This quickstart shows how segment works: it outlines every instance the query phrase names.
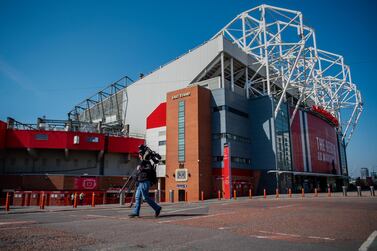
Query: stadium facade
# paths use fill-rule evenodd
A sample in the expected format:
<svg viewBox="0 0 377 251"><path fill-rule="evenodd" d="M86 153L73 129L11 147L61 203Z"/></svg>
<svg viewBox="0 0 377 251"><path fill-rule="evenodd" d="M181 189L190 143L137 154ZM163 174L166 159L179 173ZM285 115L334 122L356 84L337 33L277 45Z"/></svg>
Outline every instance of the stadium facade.
<svg viewBox="0 0 377 251"><path fill-rule="evenodd" d="M147 144L162 155L163 159L158 168L159 190L174 191L174 200L198 200L203 192L205 198L216 197L219 190L225 198L231 198L233 189L240 195L246 195L251 188L255 195L262 193L263 189L273 192L277 188L284 193L290 188L311 190L315 188L324 189L330 186L337 190L348 178L346 149L361 114L363 105L360 93L351 78L351 73L342 56L318 49L314 30L303 23L303 13L266 5L261 5L240 14L208 41L134 82L129 77L124 77L75 106L68 114L68 120L64 122L64 128L71 137L65 140L70 146L75 140L76 133L97 133L98 140L104 147L93 150L85 147L81 149L89 155L75 158L88 160L90 153L96 166L88 175L103 177L110 175L127 176L135 163L136 144L145 139ZM2 178L10 174L45 173L43 169L11 165L14 159L27 159L26 155L37 159L50 158L56 161L49 168L63 176L69 173L70 165L57 167L55 153L66 159L70 158L71 147L50 145L50 152L45 151L46 145L40 144L41 140L49 141L51 137L37 136L45 133L59 133L48 126L41 131L40 124L52 125L54 121L40 119L37 126L22 130L13 124L2 130ZM14 147L12 134L32 133L31 141L24 141L22 146ZM123 142L117 146L128 150L117 150L117 156L111 149L112 138ZM76 154L78 149L72 149L72 154ZM112 172L117 165L122 167ZM23 157L13 157L16 153Z"/></svg>

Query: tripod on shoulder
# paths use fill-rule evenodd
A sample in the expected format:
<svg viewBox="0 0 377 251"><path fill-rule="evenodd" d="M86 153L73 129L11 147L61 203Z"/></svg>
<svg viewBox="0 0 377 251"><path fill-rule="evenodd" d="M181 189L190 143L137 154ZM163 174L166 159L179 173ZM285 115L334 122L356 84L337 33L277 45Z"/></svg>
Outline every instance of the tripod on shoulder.
<svg viewBox="0 0 377 251"><path fill-rule="evenodd" d="M129 207L131 208L133 205L135 199L137 184L137 178L135 177L137 169L136 167L131 174L127 179L125 183L119 192L120 196L120 205L124 205L124 203L127 203L127 198L131 198Z"/></svg>

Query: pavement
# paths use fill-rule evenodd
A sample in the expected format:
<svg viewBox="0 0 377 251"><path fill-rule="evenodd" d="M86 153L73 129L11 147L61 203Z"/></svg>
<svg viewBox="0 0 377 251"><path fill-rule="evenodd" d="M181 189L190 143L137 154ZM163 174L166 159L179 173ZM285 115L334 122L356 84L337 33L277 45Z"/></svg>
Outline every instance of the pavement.
<svg viewBox="0 0 377 251"><path fill-rule="evenodd" d="M140 218L129 218L130 207L115 205L99 205L94 208L83 206L74 209L70 207L48 207L44 210L34 207L12 207L10 212L0 211L0 250L158 250L322 250L358 250L362 246L369 250L376 250L377 243L371 234L377 230L377 197L364 196L359 198L354 194L344 197L337 193L328 198L325 193L315 198L313 194L307 194L303 199L299 194L291 198L283 194L277 200L276 196L246 198L237 198L237 200L211 200L193 203L164 203L160 217L155 218L153 210L147 205L143 204Z"/></svg>

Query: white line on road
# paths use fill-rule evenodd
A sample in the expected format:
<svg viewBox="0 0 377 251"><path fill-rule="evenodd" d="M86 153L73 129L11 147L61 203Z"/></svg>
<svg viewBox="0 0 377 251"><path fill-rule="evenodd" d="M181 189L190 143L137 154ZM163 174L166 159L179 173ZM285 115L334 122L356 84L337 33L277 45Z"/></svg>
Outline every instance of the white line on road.
<svg viewBox="0 0 377 251"><path fill-rule="evenodd" d="M328 237L309 236L306 236L294 234L282 233L278 232L262 231L258 231L258 232L266 234L278 235L283 236L287 236L297 238L302 238L317 239L321 240L334 241L335 239Z"/></svg>
<svg viewBox="0 0 377 251"><path fill-rule="evenodd" d="M186 208L172 211L168 211L165 213L172 213L184 211L191 210L200 209L208 207L206 206L202 206L200 207L190 208Z"/></svg>
<svg viewBox="0 0 377 251"><path fill-rule="evenodd" d="M293 205L289 205L277 206L273 208L286 208L295 206L295 204L291 204Z"/></svg>
<svg viewBox="0 0 377 251"><path fill-rule="evenodd" d="M28 224L37 223L34 221L15 221L11 222L0 222L0 225L5 225L20 224Z"/></svg>
<svg viewBox="0 0 377 251"><path fill-rule="evenodd" d="M194 219L198 219L212 217L223 215L233 214L236 212L230 212L228 213L222 213L210 215L201 216L197 216L183 219L170 220L162 221L157 222L159 223L167 223L181 221L185 221Z"/></svg>
<svg viewBox="0 0 377 251"><path fill-rule="evenodd" d="M12 227L0 228L0 231L8 230L23 229L30 228L32 227L28 227L22 226L24 227Z"/></svg>
<svg viewBox="0 0 377 251"><path fill-rule="evenodd" d="M373 231L375 232L372 232L365 242L360 246L359 251L368 251L368 249L369 247L377 236L377 231Z"/></svg>
<svg viewBox="0 0 377 251"><path fill-rule="evenodd" d="M277 232L262 231L260 231L258 232L265 233L274 234L286 236L297 237L301 237L300 235L294 234L281 233Z"/></svg>
<svg viewBox="0 0 377 251"><path fill-rule="evenodd" d="M316 239L325 240L334 241L335 239L328 237L324 237L312 236L308 236L308 238L312 239Z"/></svg>

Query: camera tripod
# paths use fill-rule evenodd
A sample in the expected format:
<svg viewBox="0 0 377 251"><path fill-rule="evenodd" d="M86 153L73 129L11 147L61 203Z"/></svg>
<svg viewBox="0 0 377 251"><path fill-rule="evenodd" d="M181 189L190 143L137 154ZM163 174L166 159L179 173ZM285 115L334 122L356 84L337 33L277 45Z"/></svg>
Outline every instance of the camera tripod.
<svg viewBox="0 0 377 251"><path fill-rule="evenodd" d="M131 208L133 205L135 198L136 193L137 183L135 175L137 170L137 168L135 168L131 174L127 179L125 183L121 189L120 188L119 194L123 193L123 191L125 191L125 195L123 199L121 195L120 198L121 200L122 198L125 202L126 203L128 197L132 195L129 207ZM133 193L132 191L133 189Z"/></svg>

